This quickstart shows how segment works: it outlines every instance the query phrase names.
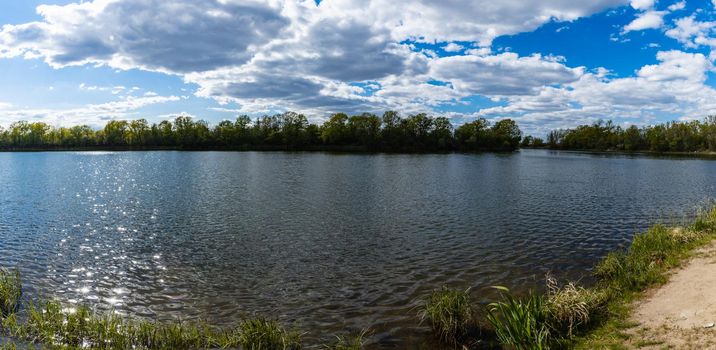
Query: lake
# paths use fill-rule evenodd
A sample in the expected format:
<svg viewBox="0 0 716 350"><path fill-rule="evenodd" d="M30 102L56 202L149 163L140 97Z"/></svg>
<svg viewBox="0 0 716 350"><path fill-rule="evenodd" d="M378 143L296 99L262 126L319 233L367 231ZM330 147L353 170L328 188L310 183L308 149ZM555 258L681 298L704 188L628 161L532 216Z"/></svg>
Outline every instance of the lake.
<svg viewBox="0 0 716 350"><path fill-rule="evenodd" d="M129 315L154 319L204 320L226 326L247 315L268 315L308 332L308 340L372 328L376 347L403 347L424 342L427 333L417 320L415 308L426 294L442 285L469 288L479 301L490 297L489 285L503 285L521 291L541 285L545 273L590 283L589 268L608 252L628 243L633 234L656 222L680 222L708 203L716 193L716 161L525 150L512 154L373 155L313 153L166 152L0 153L0 266L20 267L27 297L55 297L67 303L81 303Z"/></svg>

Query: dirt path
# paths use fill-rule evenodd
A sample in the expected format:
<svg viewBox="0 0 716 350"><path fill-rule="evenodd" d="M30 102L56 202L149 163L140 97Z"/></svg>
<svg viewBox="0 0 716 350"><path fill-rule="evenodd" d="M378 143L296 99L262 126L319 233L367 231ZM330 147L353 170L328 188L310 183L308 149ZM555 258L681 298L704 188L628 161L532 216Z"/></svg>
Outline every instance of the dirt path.
<svg viewBox="0 0 716 350"><path fill-rule="evenodd" d="M637 304L632 317L633 322L640 325L630 331L632 338L629 344L636 348L653 349L716 349L716 242L708 247L700 250L693 259L671 275L668 283L650 292L647 297Z"/></svg>

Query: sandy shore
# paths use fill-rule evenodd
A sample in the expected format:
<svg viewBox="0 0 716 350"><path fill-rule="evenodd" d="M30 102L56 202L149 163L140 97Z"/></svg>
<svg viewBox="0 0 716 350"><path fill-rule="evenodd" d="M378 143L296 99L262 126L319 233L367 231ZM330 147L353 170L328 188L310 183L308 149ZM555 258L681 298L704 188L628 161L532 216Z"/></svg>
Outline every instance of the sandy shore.
<svg viewBox="0 0 716 350"><path fill-rule="evenodd" d="M716 242L698 251L692 259L681 268L674 271L670 277L668 283L648 292L646 297L636 304L631 321L639 325L628 332L632 335L629 344L635 348L646 349L716 349Z"/></svg>

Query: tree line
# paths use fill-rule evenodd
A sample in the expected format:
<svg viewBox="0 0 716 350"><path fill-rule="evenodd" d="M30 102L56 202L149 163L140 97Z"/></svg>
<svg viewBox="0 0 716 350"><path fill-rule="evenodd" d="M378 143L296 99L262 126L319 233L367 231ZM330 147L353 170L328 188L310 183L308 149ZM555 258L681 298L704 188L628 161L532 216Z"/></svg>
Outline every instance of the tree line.
<svg viewBox="0 0 716 350"><path fill-rule="evenodd" d="M289 112L253 119L246 115L239 116L234 120L225 120L213 126L205 121L183 116L151 124L146 119L109 121L102 129L94 129L86 125L67 127L55 127L43 122L16 121L6 129L0 126L0 149L8 150L39 149L96 149L100 148L123 149L228 149L251 150L340 150L402 152L480 151L485 150L510 151L519 148L522 133L514 120L506 119L491 123L481 118L455 128L446 117L430 117L423 113L410 115L404 119L395 111L387 111L381 116L368 113L352 116L342 113L334 114L321 125L310 123L305 115L293 112Z"/></svg>
<svg viewBox="0 0 716 350"><path fill-rule="evenodd" d="M639 127L633 125L626 128L616 125L611 121L599 121L590 125L583 125L572 129L554 130L548 134L546 145L551 148L557 149L580 150L646 151L655 152L716 152L716 116L711 116L699 121L674 121L661 124Z"/></svg>

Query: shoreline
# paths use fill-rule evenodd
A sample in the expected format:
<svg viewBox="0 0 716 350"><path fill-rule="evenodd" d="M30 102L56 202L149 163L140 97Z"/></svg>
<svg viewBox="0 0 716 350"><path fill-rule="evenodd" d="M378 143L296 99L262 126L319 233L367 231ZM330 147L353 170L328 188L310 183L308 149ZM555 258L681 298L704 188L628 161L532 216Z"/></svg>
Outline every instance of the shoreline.
<svg viewBox="0 0 716 350"><path fill-rule="evenodd" d="M370 149L359 146L317 146L298 148L294 148L279 146L251 147L152 147L106 147L31 148L0 148L0 154L7 153L51 153L74 152L82 153L87 152L122 152L212 152L243 153L247 152L270 153L274 152L299 153L318 153L372 155L439 155L462 154L511 154L518 153L524 150L531 151L545 151L595 155L639 157L689 159L716 160L716 152L708 151L686 152L623 151L619 150L604 150L545 148L525 147L513 150L488 149L478 150L378 150Z"/></svg>
<svg viewBox="0 0 716 350"><path fill-rule="evenodd" d="M669 284L669 279L688 269L705 247L711 247L716 257L716 205L708 211L702 212L688 226L668 228L658 224L635 236L626 250L609 253L594 269L597 282L588 288L572 282L562 284L547 275L545 292L516 296L504 287L493 287L501 297L486 305L470 297L470 288L465 290L444 288L426 296L416 311L416 327L431 326L435 337L448 346L462 346L467 349L503 346L516 349L555 348L593 349L663 344L658 340L639 341L649 335L647 330L636 331L641 324L635 313L641 305L649 305L650 298L661 287L679 291ZM9 341L9 345L0 344L0 349L11 349L14 341L24 344L51 344L76 347L80 344L89 344L91 348L115 348L116 343L143 349L157 349L169 347L196 348L223 348L261 344L264 349L304 348L300 337L307 334L293 328L285 328L278 321L261 317L243 320L231 328L220 328L200 323L160 323L96 312L82 305L70 308L55 301L42 301L22 299L21 275L0 268L0 338ZM358 334L339 336L333 345L323 345L325 349L363 349L370 337L370 329ZM317 334L317 339L331 339L329 335ZM712 282L716 290L716 276ZM716 305L716 292L712 295ZM713 315L716 322L716 306Z"/></svg>
<svg viewBox="0 0 716 350"><path fill-rule="evenodd" d="M640 251L652 256L641 267L650 271L643 272L633 271L640 278L631 278L631 283L616 289L617 294L609 303L604 319L575 339L574 349L612 349L647 348L660 349L673 347L682 348L694 340L693 335L684 331L695 331L698 336L704 336L702 327L714 321L698 321L697 314L716 321L716 308L705 313L698 309L706 304L711 309L716 303L716 293L704 292L704 287L716 286L716 276L711 268L716 268L714 257L716 253L716 206L711 211L700 215L693 223L684 227L653 227L641 237L661 231L650 239L638 241L636 236L625 256ZM597 272L617 266L611 258L615 256L610 253L597 268ZM712 345L716 342L716 333L710 332L705 339ZM681 322L690 320L701 324L700 327ZM606 277L617 280L624 278L613 275ZM691 337L685 342L683 336ZM703 329L713 330L710 326Z"/></svg>
<svg viewBox="0 0 716 350"><path fill-rule="evenodd" d="M646 331L630 333L642 323L634 319L634 309L650 296L649 292L668 285L670 277L686 266L683 271L689 271L691 259L706 247L713 247L716 242L716 206L700 213L690 224L680 227L667 227L657 224L651 227L645 232L636 234L627 249L609 253L594 268L593 273L597 279L593 286L585 287L575 282L561 283L547 275L545 293L530 293L526 296L515 296L506 287L495 286L502 298L482 307L468 300L467 292L446 289L434 292L426 304L423 319L430 323L435 333L448 343L458 344L468 349L498 344L509 349L628 349L630 344L636 347L662 344L656 341L640 341L636 336L644 336ZM716 322L716 291L711 301L714 305L713 317ZM712 284L716 290L716 275Z"/></svg>
<svg viewBox="0 0 716 350"><path fill-rule="evenodd" d="M629 343L643 345L644 348L656 347L661 348L666 346L682 349L699 349L712 348L716 346L716 332L713 325L716 320L716 273L716 241L711 244L697 251L692 259L671 274L668 282L664 285L645 293L645 297L635 304L630 320L640 325L628 331L632 338Z"/></svg>
<svg viewBox="0 0 716 350"><path fill-rule="evenodd" d="M27 153L82 152L241 152L259 152L264 153L278 152L301 153L324 153L373 155L384 154L406 155L421 154L510 154L519 152L519 149L513 150L492 149L470 150L391 150L371 149L358 146L314 146L310 147L294 148L278 146L268 146L264 147L248 147L244 148L238 147L204 147L94 147L45 148L0 148L0 153Z"/></svg>
<svg viewBox="0 0 716 350"><path fill-rule="evenodd" d="M542 147L522 147L521 149L541 150L574 153L602 155L612 155L635 156L647 156L661 158L659 157L688 158L695 158L716 159L716 152L712 151L695 151L691 152L687 151L677 152L671 151L663 152L643 150L637 151L613 150L583 149L569 149Z"/></svg>
<svg viewBox="0 0 716 350"><path fill-rule="evenodd" d="M657 284L635 294L626 296L620 301L619 309L613 320L583 337L577 344L577 349L616 348L663 349L667 348L690 349L712 348L716 346L716 329L713 324L716 320L716 274L713 273L716 268L716 238L710 242L691 251L682 262L667 272L667 282Z"/></svg>

